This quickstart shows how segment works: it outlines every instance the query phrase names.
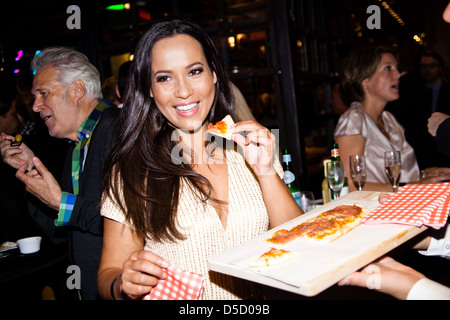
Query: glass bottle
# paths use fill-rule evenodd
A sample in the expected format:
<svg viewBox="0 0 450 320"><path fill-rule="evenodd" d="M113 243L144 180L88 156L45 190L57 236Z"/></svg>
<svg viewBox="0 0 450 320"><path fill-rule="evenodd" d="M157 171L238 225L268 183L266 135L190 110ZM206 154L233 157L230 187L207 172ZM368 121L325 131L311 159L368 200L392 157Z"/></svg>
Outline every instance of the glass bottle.
<svg viewBox="0 0 450 320"><path fill-rule="evenodd" d="M284 149L284 152L282 158L282 164L285 176L284 177L284 181L299 206L301 207L301 194L299 186L294 173L291 170L290 166L291 160L291 156L287 149Z"/></svg>
<svg viewBox="0 0 450 320"><path fill-rule="evenodd" d="M331 161L330 159L327 159L323 161L324 169L324 178L322 182L322 194L323 204L330 202L330 196L331 194L327 177L326 166L327 163Z"/></svg>
<svg viewBox="0 0 450 320"><path fill-rule="evenodd" d="M331 152L331 161L341 161L338 144L334 143ZM344 184L340 194L341 197L349 193L348 180L345 172L345 175ZM332 194L331 195L331 200L334 200Z"/></svg>
<svg viewBox="0 0 450 320"><path fill-rule="evenodd" d="M339 150L338 144L334 143L331 151L331 161L341 161Z"/></svg>

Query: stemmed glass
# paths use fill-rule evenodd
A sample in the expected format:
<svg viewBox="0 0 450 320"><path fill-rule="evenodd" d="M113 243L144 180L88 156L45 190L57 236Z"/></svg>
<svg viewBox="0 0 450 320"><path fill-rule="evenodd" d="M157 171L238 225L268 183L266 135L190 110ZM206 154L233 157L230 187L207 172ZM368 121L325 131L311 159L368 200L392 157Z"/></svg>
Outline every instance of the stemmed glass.
<svg viewBox="0 0 450 320"><path fill-rule="evenodd" d="M328 162L326 167L329 186L332 190L333 192L333 198L336 199L340 197L340 193L342 189L344 183L345 173L343 163L339 161L330 161L332 162Z"/></svg>
<svg viewBox="0 0 450 320"><path fill-rule="evenodd" d="M360 154L356 155L350 155L349 158L350 169L351 175L356 187L357 187L359 191L362 191L366 178L366 163L365 156Z"/></svg>
<svg viewBox="0 0 450 320"><path fill-rule="evenodd" d="M394 192L397 192L398 188L398 184L400 176L401 170L401 158L400 151L388 151L386 152L385 153L385 162L386 172L392 183Z"/></svg>
<svg viewBox="0 0 450 320"><path fill-rule="evenodd" d="M305 213L315 209L316 208L315 199L312 191L302 191L301 194L301 200L302 208Z"/></svg>

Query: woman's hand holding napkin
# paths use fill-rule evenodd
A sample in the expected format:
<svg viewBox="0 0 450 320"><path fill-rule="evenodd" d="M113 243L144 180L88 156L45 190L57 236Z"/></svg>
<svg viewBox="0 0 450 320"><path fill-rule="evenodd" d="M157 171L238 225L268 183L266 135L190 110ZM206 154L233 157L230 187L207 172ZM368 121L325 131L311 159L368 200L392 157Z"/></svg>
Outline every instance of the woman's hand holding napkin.
<svg viewBox="0 0 450 320"><path fill-rule="evenodd" d="M160 280L156 286L152 289L150 293L144 296L143 300L197 300L201 298L203 289L204 276L202 275L170 267L166 269L167 276L164 280Z"/></svg>

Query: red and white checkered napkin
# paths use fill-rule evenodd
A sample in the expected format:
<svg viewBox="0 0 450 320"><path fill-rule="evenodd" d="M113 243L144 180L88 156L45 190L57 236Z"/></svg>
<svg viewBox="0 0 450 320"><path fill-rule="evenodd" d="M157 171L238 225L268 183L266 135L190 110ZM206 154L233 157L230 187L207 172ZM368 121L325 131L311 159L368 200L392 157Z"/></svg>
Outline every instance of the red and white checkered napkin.
<svg viewBox="0 0 450 320"><path fill-rule="evenodd" d="M203 289L204 276L202 275L170 267L166 269L167 276L165 280L160 280L150 293L144 296L143 300L197 300L201 298Z"/></svg>
<svg viewBox="0 0 450 320"><path fill-rule="evenodd" d="M363 219L363 223L367 224L394 223L410 225L419 227L425 225L437 229L443 227L446 223L448 217L450 206L450 183L442 183L440 184L415 184L407 185L399 189L399 191L390 197L384 204L379 206Z"/></svg>

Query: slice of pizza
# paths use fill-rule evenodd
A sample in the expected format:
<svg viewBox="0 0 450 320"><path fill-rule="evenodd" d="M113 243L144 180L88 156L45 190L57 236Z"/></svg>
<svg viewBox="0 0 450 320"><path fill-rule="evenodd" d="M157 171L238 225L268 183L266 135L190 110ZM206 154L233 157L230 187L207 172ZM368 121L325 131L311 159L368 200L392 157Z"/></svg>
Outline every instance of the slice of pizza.
<svg viewBox="0 0 450 320"><path fill-rule="evenodd" d="M297 257L299 255L294 252L281 249L272 248L263 254L255 260L251 261L249 264L250 267L266 267L280 264L290 260Z"/></svg>
<svg viewBox="0 0 450 320"><path fill-rule="evenodd" d="M320 217L315 219L314 220L314 228L310 228L307 232L303 234L303 237L316 240L320 240L322 242L329 243L335 240L340 237L344 234L340 224L336 221L332 219L328 219L325 217Z"/></svg>
<svg viewBox="0 0 450 320"><path fill-rule="evenodd" d="M318 240L325 243L329 243L335 240L349 232L361 224L362 218L368 214L368 210L357 204L350 205L346 204L343 204L320 214L296 226L289 230L282 229L274 233L271 238L265 240L268 242L279 245L283 245L300 238Z"/></svg>
<svg viewBox="0 0 450 320"><path fill-rule="evenodd" d="M278 245L282 245L290 242L297 238L297 237L291 230L281 229L277 231L270 238L265 241L270 242Z"/></svg>
<svg viewBox="0 0 450 320"><path fill-rule="evenodd" d="M312 218L296 226L289 230L281 229L277 231L268 239L265 241L278 245L283 245L291 242L298 238L305 237L306 234L317 227Z"/></svg>
<svg viewBox="0 0 450 320"><path fill-rule="evenodd" d="M214 124L210 123L207 131L211 133L212 134L220 136L225 138L231 141L231 137L232 133L231 126L235 123L230 115L227 115L226 117Z"/></svg>

